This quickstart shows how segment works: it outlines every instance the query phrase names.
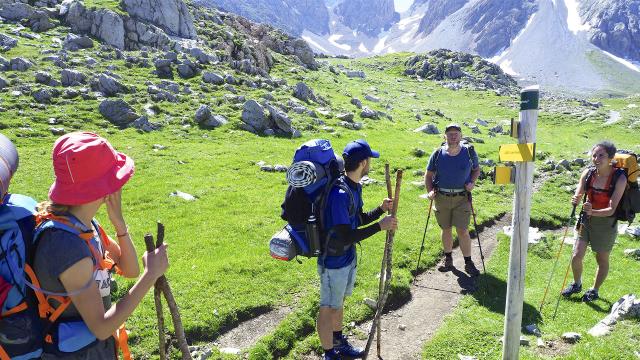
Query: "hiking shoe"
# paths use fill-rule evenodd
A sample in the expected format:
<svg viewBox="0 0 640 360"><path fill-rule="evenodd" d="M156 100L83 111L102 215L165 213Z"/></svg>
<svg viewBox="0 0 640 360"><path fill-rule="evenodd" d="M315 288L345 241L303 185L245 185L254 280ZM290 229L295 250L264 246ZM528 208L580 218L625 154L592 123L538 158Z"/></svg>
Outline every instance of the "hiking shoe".
<svg viewBox="0 0 640 360"><path fill-rule="evenodd" d="M342 357L335 351L335 347L333 351L329 353L325 352L324 357L323 355L323 360L342 360Z"/></svg>
<svg viewBox="0 0 640 360"><path fill-rule="evenodd" d="M455 268L453 264L453 260L452 257L447 257L445 256L443 263L439 268L439 270L443 272L447 271L451 271Z"/></svg>
<svg viewBox="0 0 640 360"><path fill-rule="evenodd" d="M574 282L572 282L568 287L564 289L561 293L564 297L568 297L575 293L577 293L581 292L582 288L582 284L577 284Z"/></svg>
<svg viewBox="0 0 640 360"><path fill-rule="evenodd" d="M595 300L599 298L598 292L597 290L592 288L586 291L583 296L582 299L583 302L590 302Z"/></svg>
<svg viewBox="0 0 640 360"><path fill-rule="evenodd" d="M465 263L465 272L471 276L474 277L480 275L480 274L479 270L475 267L475 264L471 261L467 263Z"/></svg>
<svg viewBox="0 0 640 360"><path fill-rule="evenodd" d="M337 344L334 340L334 351L338 353L340 356L353 359L360 358L364 357L364 349L362 348L352 346L348 341L346 336L343 335Z"/></svg>

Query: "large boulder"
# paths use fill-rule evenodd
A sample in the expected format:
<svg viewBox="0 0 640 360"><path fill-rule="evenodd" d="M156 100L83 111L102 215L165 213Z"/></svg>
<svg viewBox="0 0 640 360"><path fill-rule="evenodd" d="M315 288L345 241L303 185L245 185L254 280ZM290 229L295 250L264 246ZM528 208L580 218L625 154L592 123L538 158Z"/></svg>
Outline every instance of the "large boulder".
<svg viewBox="0 0 640 360"><path fill-rule="evenodd" d="M102 116L115 125L123 128L128 126L140 117L135 112L128 103L121 99L113 100L108 100L108 99L101 102L99 106L99 111Z"/></svg>
<svg viewBox="0 0 640 360"><path fill-rule="evenodd" d="M271 120L275 123L276 127L286 134L293 134L293 129L291 123L291 119L287 116L288 115L272 105L268 105L267 108L269 112Z"/></svg>
<svg viewBox="0 0 640 360"><path fill-rule="evenodd" d="M0 51L7 51L11 49L17 45L18 41L18 40L7 35L0 33Z"/></svg>
<svg viewBox="0 0 640 360"><path fill-rule="evenodd" d="M124 23L121 17L116 13L107 9L101 9L94 12L93 21L91 28L91 34L102 40L102 41L119 49L125 49L125 38Z"/></svg>
<svg viewBox="0 0 640 360"><path fill-rule="evenodd" d="M214 128L218 127L227 123L228 121L224 116L220 115L216 115L212 114L210 107L207 105L201 105L197 110L195 114L195 120L201 127L206 128Z"/></svg>
<svg viewBox="0 0 640 360"><path fill-rule="evenodd" d="M74 70L66 69L61 70L61 81L62 85L66 87L71 86L75 86L82 85L86 83L86 75L78 71Z"/></svg>
<svg viewBox="0 0 640 360"><path fill-rule="evenodd" d="M91 85L92 89L101 93L108 97L114 96L118 94L128 92L128 88L119 81L113 77L106 74L99 74L94 80Z"/></svg>
<svg viewBox="0 0 640 360"><path fill-rule="evenodd" d="M317 102L317 99L312 89L307 85L303 82L298 82L293 92L293 96L299 99L308 103L308 102L313 101Z"/></svg>
<svg viewBox="0 0 640 360"><path fill-rule="evenodd" d="M212 72L204 72L202 76L202 78L203 82L217 85L221 85L224 84L224 78L220 75L216 73Z"/></svg>
<svg viewBox="0 0 640 360"><path fill-rule="evenodd" d="M51 100L56 97L59 96L59 92L55 89L51 88L46 88L35 91L32 95L36 102L43 104L47 104L51 103Z"/></svg>
<svg viewBox="0 0 640 360"><path fill-rule="evenodd" d="M80 0L66 0L61 4L59 15L63 18L65 23L69 25L74 33L90 34L98 38L107 44L111 45L120 49L125 49L125 37L124 22L121 16L111 10L106 9L92 10L87 10L84 5Z"/></svg>
<svg viewBox="0 0 640 360"><path fill-rule="evenodd" d="M63 48L72 51L76 51L80 49L85 49L94 47L93 41L90 37L86 36L81 36L74 34L69 33L65 38L63 44Z"/></svg>
<svg viewBox="0 0 640 360"><path fill-rule="evenodd" d="M252 132L256 133L260 133L269 128L270 123L268 118L265 115L263 107L259 103L254 100L249 100L244 104L241 119L249 128Z"/></svg>
<svg viewBox="0 0 640 360"><path fill-rule="evenodd" d="M0 3L0 17L9 20L14 21L18 21L24 19L30 19L35 13L35 9L28 4L20 2L2 1Z"/></svg>
<svg viewBox="0 0 640 360"><path fill-rule="evenodd" d="M19 57L10 60L9 65L9 69L13 71L18 71L22 72L26 71L34 65L32 62L27 59Z"/></svg>
<svg viewBox="0 0 640 360"><path fill-rule="evenodd" d="M9 85L7 81L4 78L0 77L0 91L5 89Z"/></svg>
<svg viewBox="0 0 640 360"><path fill-rule="evenodd" d="M36 10L30 18L28 23L30 28L35 32L43 32L51 29L56 26L51 20L47 12L42 10Z"/></svg>
<svg viewBox="0 0 640 360"><path fill-rule="evenodd" d="M196 30L193 21L193 17L185 3L181 0L122 0L122 7L128 12L131 17L147 21L155 25L169 33L169 34L192 39L196 37Z"/></svg>

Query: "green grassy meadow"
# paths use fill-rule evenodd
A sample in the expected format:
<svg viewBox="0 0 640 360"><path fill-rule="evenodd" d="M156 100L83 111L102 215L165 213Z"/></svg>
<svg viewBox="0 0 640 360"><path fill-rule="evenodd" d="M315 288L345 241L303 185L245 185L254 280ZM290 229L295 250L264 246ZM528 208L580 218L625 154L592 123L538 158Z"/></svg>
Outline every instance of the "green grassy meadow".
<svg viewBox="0 0 640 360"><path fill-rule="evenodd" d="M156 220L165 223L171 265L167 275L180 308L188 339L194 344L211 343L227 329L278 306L288 306L295 310L273 332L248 351L251 359L298 358L303 353L320 350L314 328L319 283L314 259L287 263L270 258L267 240L285 224L278 217L286 186L284 173L261 172L257 162L290 165L294 150L307 139L328 138L338 153L351 140L364 138L383 155L373 162L370 177L380 182L364 188L365 210L377 206L386 193L383 170L385 161L394 169L405 169L398 216L400 223L395 242L392 302L407 300L426 216L427 202L419 197L424 191L411 182L421 182L429 153L441 143L442 137L412 131L428 121L442 129L451 121L472 123L477 118L488 120L491 126L518 117L518 97L501 97L489 92L447 90L430 81L419 82L402 75L408 53L355 60L329 59L328 63L366 72L366 79L352 79L331 73L325 65L318 72L302 69L284 56L275 55L277 63L270 76L285 79L290 87L271 90L275 102L286 103L291 97L291 87L301 80L330 102L330 115L320 116L330 130L318 124L306 115L288 114L304 136L297 139L257 136L239 129L241 106L225 102L223 87L208 86L208 91L201 91L200 77L174 80L182 86L189 85L197 94L181 95L182 103L156 102L159 111L148 120L164 124L162 131L147 133L113 127L98 112L99 100L57 99L50 105L35 104L29 95L15 96L5 91L0 94L0 130L16 142L21 158L19 171L12 182L11 191L44 200L53 178L50 155L55 136L50 134L48 120L54 117L64 129L96 131L136 161L136 174L123 190L123 209L139 253L144 249L143 234L155 231ZM587 117L563 113L539 113L537 148L546 159L587 158L586 153L597 140L611 139L620 147L640 152L636 134L627 127L640 118L640 109L626 106L640 100L636 97L601 100L606 105ZM502 324L501 300L488 298L485 289L478 295L468 295L424 350L425 358L457 358L457 353L469 352L483 358L495 358L500 350L498 339ZM547 183L533 196L532 223L550 227L561 227L570 211L569 200L581 169L575 166L571 171L546 173ZM380 233L364 242L358 250L359 266L355 293L346 301L345 322L363 322L374 314L362 301L363 297L375 298L385 235ZM127 322L134 358L158 359L156 318L152 298L149 294ZM624 322L605 340L586 339L563 355L568 359L585 358L586 354L609 354L615 349L638 349L638 322ZM474 198L479 223L485 224L511 211L513 186L496 186L488 179L480 181ZM540 325L545 337L553 338L568 329L586 329L604 315L604 311L564 301L557 321ZM140 114L145 104L150 103L144 82L151 79L151 68L125 68L123 60L100 61L92 73L99 73L114 64L123 81L137 90L123 96ZM630 287L640 264L619 258L622 247L635 245L624 238L614 252L610 277L602 291L609 302L634 289ZM25 73L12 73L12 80L32 83L35 70L59 71L50 63L44 62L40 50L58 34L54 28L37 40L25 40L3 57L30 56L37 65ZM353 96L362 100L364 105L391 115L393 120L356 119L365 125L359 132L339 127L336 113L358 110L349 102ZM535 309L551 259L529 254L529 280L525 301ZM464 134L485 140L474 145L481 158L498 161L498 145L515 142L507 135L487 137L487 127L478 136L463 125ZM214 130L199 129L192 118L199 104L210 104L214 111L229 117L230 123ZM489 263L487 278L495 282L492 286L504 286L509 244L502 238L500 248ZM436 264L441 254L439 235L432 226L420 266L422 271ZM267 90L237 85L238 94L260 101ZM602 126L610 109L622 112L621 122L608 126ZM193 203L168 195L177 190L197 196ZM239 78L249 78L219 64L207 69L230 73ZM134 282L119 279L120 295ZM378 104L364 100L365 93L382 98ZM541 355L525 348L523 357L536 358ZM92 50L80 50L74 57L93 56ZM588 259L586 277L593 273L592 260ZM105 224L109 224L104 210L97 217ZM424 157L414 155L415 148L427 151ZM547 319L552 306L547 305L543 317ZM565 100L570 106L579 107L577 101ZM154 144L164 145L166 149L154 150ZM547 250L553 253L556 246L550 243ZM485 334L480 339L470 333Z"/></svg>

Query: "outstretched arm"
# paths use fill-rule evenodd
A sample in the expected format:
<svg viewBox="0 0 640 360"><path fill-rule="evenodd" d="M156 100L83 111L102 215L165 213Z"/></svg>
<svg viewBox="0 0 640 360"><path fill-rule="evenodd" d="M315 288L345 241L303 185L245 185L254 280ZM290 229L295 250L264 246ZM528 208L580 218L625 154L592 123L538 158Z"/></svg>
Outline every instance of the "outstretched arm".
<svg viewBox="0 0 640 360"><path fill-rule="evenodd" d="M78 310L83 320L94 335L101 340L109 338L125 321L131 314L154 283L166 270L168 266L168 261L165 243L152 253L144 253L143 258L145 269L142 275L129 291L118 303L113 305L105 311L97 284L93 285L77 294L69 296ZM77 262L60 274L59 278L68 293L83 289L93 276L93 263L90 257L86 257Z"/></svg>

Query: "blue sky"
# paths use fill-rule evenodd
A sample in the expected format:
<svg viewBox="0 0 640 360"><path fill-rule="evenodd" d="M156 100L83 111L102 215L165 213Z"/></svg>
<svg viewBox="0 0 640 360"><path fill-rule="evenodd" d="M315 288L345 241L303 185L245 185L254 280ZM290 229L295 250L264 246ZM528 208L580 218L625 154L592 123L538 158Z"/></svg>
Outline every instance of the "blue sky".
<svg viewBox="0 0 640 360"><path fill-rule="evenodd" d="M415 0L394 0L396 11L401 12L402 12L408 9L413 2Z"/></svg>

